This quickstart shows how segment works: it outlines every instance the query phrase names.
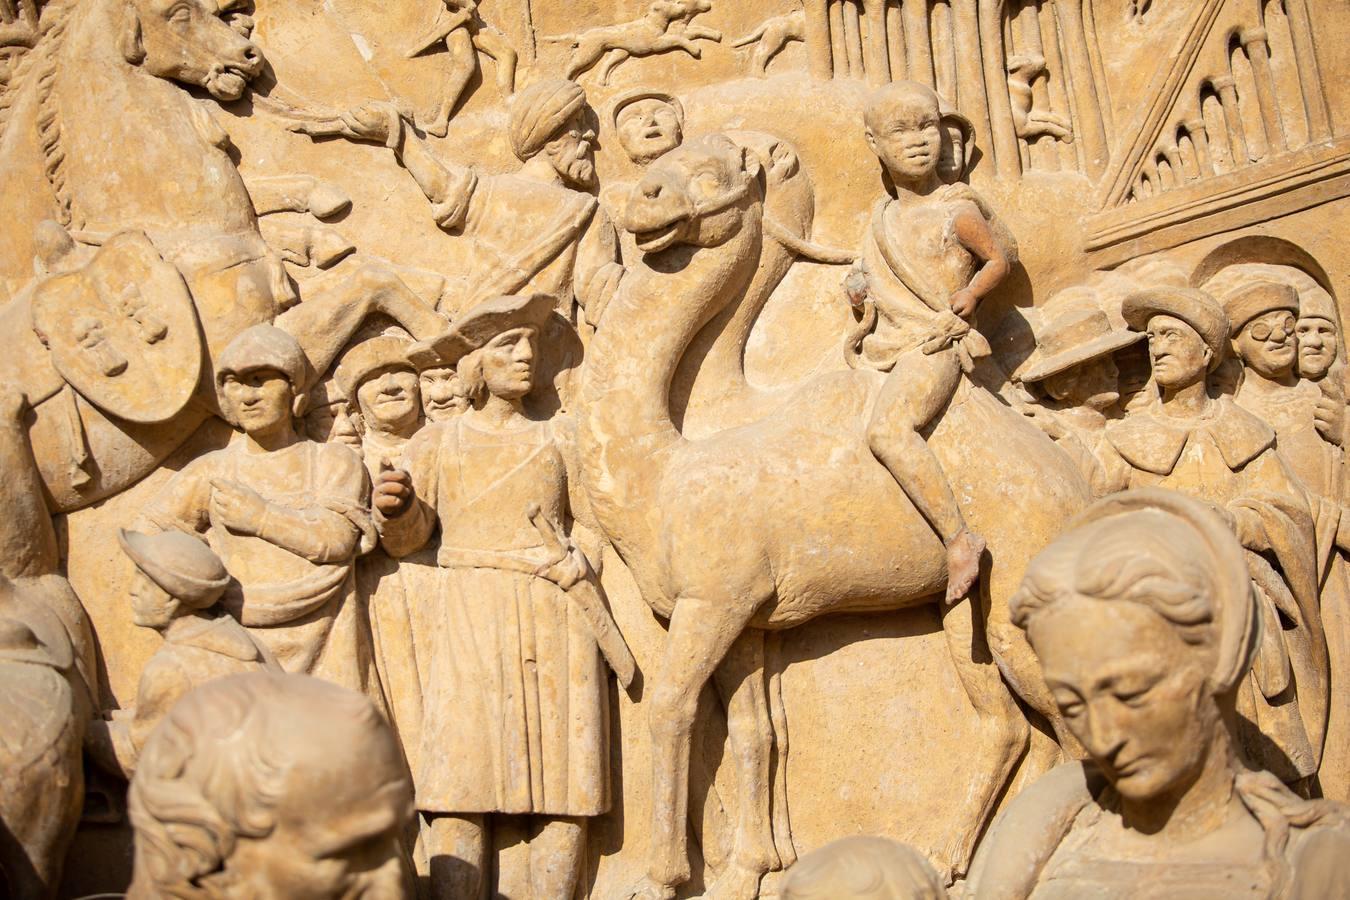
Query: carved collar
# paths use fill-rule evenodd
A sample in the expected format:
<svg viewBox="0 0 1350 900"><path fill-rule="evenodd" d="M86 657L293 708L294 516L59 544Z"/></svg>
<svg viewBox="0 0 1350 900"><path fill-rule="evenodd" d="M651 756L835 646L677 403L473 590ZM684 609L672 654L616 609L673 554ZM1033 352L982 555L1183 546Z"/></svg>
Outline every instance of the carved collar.
<svg viewBox="0 0 1350 900"><path fill-rule="evenodd" d="M1209 415L1198 419L1184 420L1165 416L1158 407L1140 410L1119 421L1108 424L1106 434L1108 441L1132 467L1161 476L1170 474L1192 437L1207 439L1215 445L1230 470L1237 470L1274 445L1275 433L1268 425L1251 413L1239 407L1227 396L1216 400Z"/></svg>

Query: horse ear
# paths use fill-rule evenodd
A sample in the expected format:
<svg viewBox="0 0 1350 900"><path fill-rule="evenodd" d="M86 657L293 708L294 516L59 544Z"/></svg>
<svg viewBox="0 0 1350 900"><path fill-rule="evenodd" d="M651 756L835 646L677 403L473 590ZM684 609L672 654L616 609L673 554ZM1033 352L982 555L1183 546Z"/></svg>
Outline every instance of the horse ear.
<svg viewBox="0 0 1350 900"><path fill-rule="evenodd" d="M123 31L119 38L119 48L125 60L132 65L138 65L144 61L146 54L142 38L142 31L139 16L131 4L127 3L124 8L125 13Z"/></svg>
<svg viewBox="0 0 1350 900"><path fill-rule="evenodd" d="M744 168L747 174L751 179L755 179L760 176L762 169L762 160L758 153L751 148L743 145L739 147Z"/></svg>

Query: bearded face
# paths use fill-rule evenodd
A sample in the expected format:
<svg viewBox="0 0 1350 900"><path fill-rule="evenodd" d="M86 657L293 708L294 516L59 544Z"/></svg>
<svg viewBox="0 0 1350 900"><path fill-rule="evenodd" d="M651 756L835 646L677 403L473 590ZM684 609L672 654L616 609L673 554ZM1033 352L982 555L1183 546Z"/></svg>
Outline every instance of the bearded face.
<svg viewBox="0 0 1350 900"><path fill-rule="evenodd" d="M594 158L594 148L595 132L587 122L585 108L576 112L545 146L543 152L559 176L570 186L582 189L590 188L594 185L596 177Z"/></svg>

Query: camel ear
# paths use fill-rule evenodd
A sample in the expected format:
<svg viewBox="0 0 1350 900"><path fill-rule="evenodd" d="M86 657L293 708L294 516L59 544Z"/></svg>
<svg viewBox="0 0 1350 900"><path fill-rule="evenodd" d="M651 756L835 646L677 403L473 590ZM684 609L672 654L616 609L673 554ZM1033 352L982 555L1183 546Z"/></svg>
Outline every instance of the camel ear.
<svg viewBox="0 0 1350 900"><path fill-rule="evenodd" d="M760 176L762 169L762 161L759 155L752 149L748 147L741 147L740 150L744 168L747 174L750 178L755 179Z"/></svg>
<svg viewBox="0 0 1350 900"><path fill-rule="evenodd" d="M125 13L123 31L119 38L119 48L125 60L132 65L138 65L144 61L146 54L142 38L142 31L139 16L129 2L124 7Z"/></svg>

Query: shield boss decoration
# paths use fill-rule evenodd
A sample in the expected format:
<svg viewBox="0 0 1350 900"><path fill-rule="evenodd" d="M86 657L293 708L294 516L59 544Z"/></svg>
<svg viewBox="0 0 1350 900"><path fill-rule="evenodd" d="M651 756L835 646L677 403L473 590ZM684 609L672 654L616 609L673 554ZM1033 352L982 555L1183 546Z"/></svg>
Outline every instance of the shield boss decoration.
<svg viewBox="0 0 1350 900"><path fill-rule="evenodd" d="M106 413L134 423L157 423L170 419L182 410L196 389L202 365L202 346L191 296L177 269L162 259L143 232L124 232L108 240L84 269L52 277L37 288L32 304L34 328L50 350L57 371L81 396Z"/></svg>

